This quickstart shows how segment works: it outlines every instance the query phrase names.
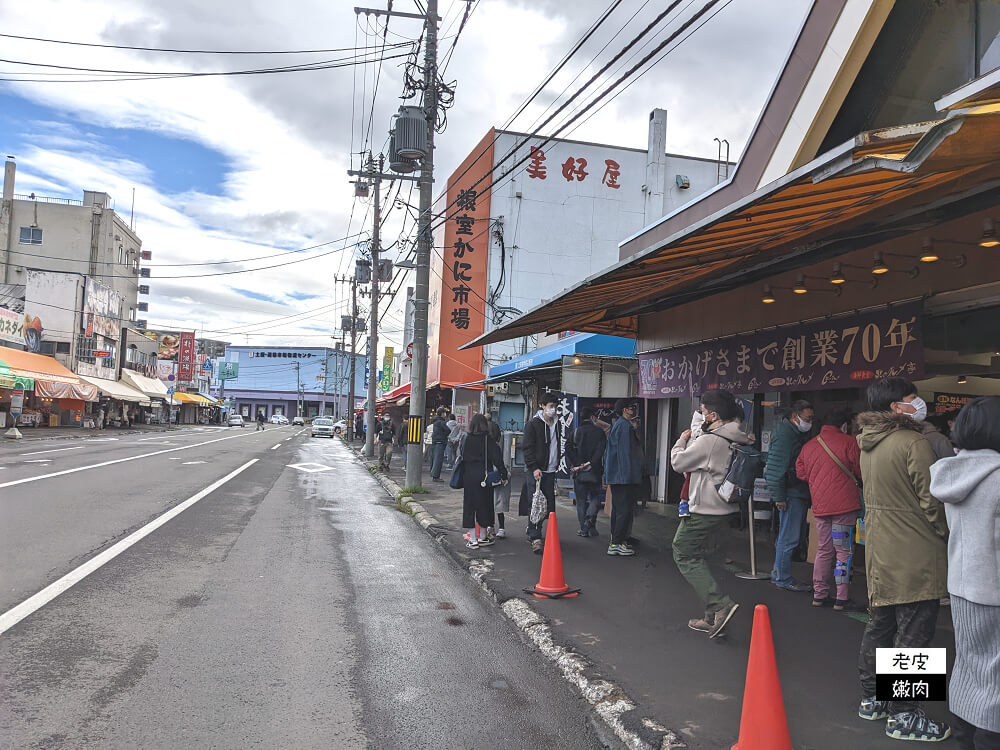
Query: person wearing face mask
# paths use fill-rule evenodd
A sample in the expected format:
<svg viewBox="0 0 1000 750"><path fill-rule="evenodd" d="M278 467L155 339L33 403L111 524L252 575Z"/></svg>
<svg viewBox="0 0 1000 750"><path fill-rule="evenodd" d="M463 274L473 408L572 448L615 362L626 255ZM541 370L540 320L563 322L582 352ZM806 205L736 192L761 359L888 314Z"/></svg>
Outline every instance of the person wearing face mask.
<svg viewBox="0 0 1000 750"><path fill-rule="evenodd" d="M526 469L525 483L521 499L520 515L528 515L531 499L539 486L547 502L546 517L536 524L528 522L527 535L534 553L541 554L543 550L543 526L550 513L555 511L555 476L563 457L562 422L557 417L558 394L549 392L539 399L539 412L525 427L522 447Z"/></svg>
<svg viewBox="0 0 1000 750"><path fill-rule="evenodd" d="M862 694L859 716L870 721L887 718L885 734L896 739L939 742L951 735L949 726L927 718L916 703L881 701L875 699L876 648L928 647L934 635L941 598L947 596L948 528L942 504L931 493L931 465L937 460L931 445L921 432L921 422L926 415L926 405L910 381L900 378L887 378L876 381L868 388L869 411L859 415L860 464L865 493L866 519L865 561L869 600L869 619L860 645L859 672Z"/></svg>
<svg viewBox="0 0 1000 750"><path fill-rule="evenodd" d="M812 590L811 584L798 584L792 574L791 565L793 552L800 542L810 498L808 484L797 477L796 462L804 444L812 437L814 410L809 401L799 400L792 403L789 414L775 425L767 455L764 476L770 490L773 501L780 514L779 532L775 545L775 560L771 575L771 582L778 587L789 591L804 592Z"/></svg>
<svg viewBox="0 0 1000 750"><path fill-rule="evenodd" d="M642 456L640 439L633 423L638 415L638 405L633 399L619 399L614 406L618 417L613 423L607 441L604 457L604 483L610 487L612 497L611 538L607 554L613 556L633 556L635 551L629 539L637 496L642 476Z"/></svg>

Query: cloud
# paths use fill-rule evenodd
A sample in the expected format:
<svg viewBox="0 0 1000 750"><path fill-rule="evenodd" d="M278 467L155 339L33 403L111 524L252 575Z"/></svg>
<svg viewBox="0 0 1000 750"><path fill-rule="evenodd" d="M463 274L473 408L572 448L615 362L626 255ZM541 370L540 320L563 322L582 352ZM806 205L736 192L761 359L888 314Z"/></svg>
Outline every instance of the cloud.
<svg viewBox="0 0 1000 750"><path fill-rule="evenodd" d="M263 267L282 260L247 260L330 241L370 227L370 201L355 200L346 170L359 167L358 150L381 149L403 85L402 68L393 63L306 73L119 83L0 84L0 89L46 108L50 114L19 123L19 187L78 199L83 188L108 191L123 206L135 188L136 229L153 258L149 320L175 327L254 332L254 343L315 342L316 327L335 326L348 307L349 289L335 281L353 268L354 248L283 267L238 275L167 278ZM627 90L564 135L581 140L644 148L648 113L654 106L668 109L668 151L715 157L714 137L727 138L738 156L809 5L809 0L735 0ZM350 4L300 0L279 4L257 0L178 0L168 4L155 0L39 0L0 5L0 24L7 33L158 47L260 50L373 46L381 41L382 21L354 15ZM444 73L457 82L455 107L448 112L448 129L436 138L436 193L490 126L502 126L604 9L607 0L490 0L477 4ZM95 68L200 71L271 66L320 59L324 56L210 56L78 48L5 39L6 58ZM558 92L575 90L661 10L662 4L640 4L624 3L511 127L529 130ZM158 146L170 155L170 142L191 142L217 156L209 167L220 172L210 186L176 190L163 174L164 164L130 154L108 132L140 132L161 136ZM449 50L466 4L457 0L442 1L442 58ZM683 2L670 23L659 27L644 50L648 52L699 5ZM386 37L391 42L420 35L419 21L392 19ZM400 235L404 212L391 213L384 228L386 246ZM389 332L384 342L400 347L401 334ZM391 313L402 320L402 299L395 300ZM234 260L230 265L181 265ZM306 314L290 320L282 318L297 309Z"/></svg>

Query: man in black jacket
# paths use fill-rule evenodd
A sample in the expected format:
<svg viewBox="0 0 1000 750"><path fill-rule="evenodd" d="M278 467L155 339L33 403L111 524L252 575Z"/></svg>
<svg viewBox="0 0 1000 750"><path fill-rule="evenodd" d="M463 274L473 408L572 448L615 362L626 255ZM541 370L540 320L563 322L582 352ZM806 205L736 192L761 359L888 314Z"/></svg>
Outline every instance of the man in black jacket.
<svg viewBox="0 0 1000 750"><path fill-rule="evenodd" d="M529 499L533 496L538 486L547 500L547 509L546 516L536 524L529 523L527 533L534 553L540 554L543 548L542 535L542 527L549 514L555 511L555 477L563 456L562 451L562 424L555 414L559 395L551 392L543 395L538 401L542 416L535 416L529 421L524 430L523 451L526 468L525 485Z"/></svg>
<svg viewBox="0 0 1000 750"><path fill-rule="evenodd" d="M445 407L440 407L437 411L436 416L432 423L431 477L436 482L442 481L440 477L449 436L451 431L447 424Z"/></svg>
<svg viewBox="0 0 1000 750"><path fill-rule="evenodd" d="M587 407L580 411L580 426L575 430L571 441L567 441L567 450L573 476L577 511L580 528L577 534L582 537L598 537L596 526L598 512L605 499L602 485L603 460L606 448L606 436L604 430L596 424L596 414L593 408Z"/></svg>

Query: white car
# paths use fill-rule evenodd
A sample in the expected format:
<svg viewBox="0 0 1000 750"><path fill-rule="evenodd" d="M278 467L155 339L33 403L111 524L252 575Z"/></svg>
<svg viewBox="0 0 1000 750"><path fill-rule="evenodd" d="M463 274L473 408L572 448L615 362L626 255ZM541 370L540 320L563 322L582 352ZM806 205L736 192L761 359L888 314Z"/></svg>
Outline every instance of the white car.
<svg viewBox="0 0 1000 750"><path fill-rule="evenodd" d="M231 414L228 418L227 425L231 427L236 426L241 427L241 428L245 426L245 422L242 416L238 414Z"/></svg>
<svg viewBox="0 0 1000 750"><path fill-rule="evenodd" d="M347 425L346 420L341 419L333 424L335 434L339 435L344 433L347 429Z"/></svg>
<svg viewBox="0 0 1000 750"><path fill-rule="evenodd" d="M311 427L311 437L322 436L333 438L335 434L335 426L332 418L326 417L318 417L312 420Z"/></svg>
<svg viewBox="0 0 1000 750"><path fill-rule="evenodd" d="M273 424L282 425L289 425L289 420L284 415L280 414L274 414L269 421Z"/></svg>

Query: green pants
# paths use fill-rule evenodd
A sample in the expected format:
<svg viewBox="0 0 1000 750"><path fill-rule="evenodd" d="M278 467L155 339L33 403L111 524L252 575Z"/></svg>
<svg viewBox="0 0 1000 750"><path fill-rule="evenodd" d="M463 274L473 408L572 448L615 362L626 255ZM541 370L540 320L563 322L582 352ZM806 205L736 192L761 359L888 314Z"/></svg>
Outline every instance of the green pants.
<svg viewBox="0 0 1000 750"><path fill-rule="evenodd" d="M711 613L733 605L732 599L719 591L717 583L712 575L705 557L704 544L715 530L729 522L729 515L701 515L692 513L690 516L682 518L673 540L672 546L674 559L679 571L693 588L704 605L706 613Z"/></svg>

